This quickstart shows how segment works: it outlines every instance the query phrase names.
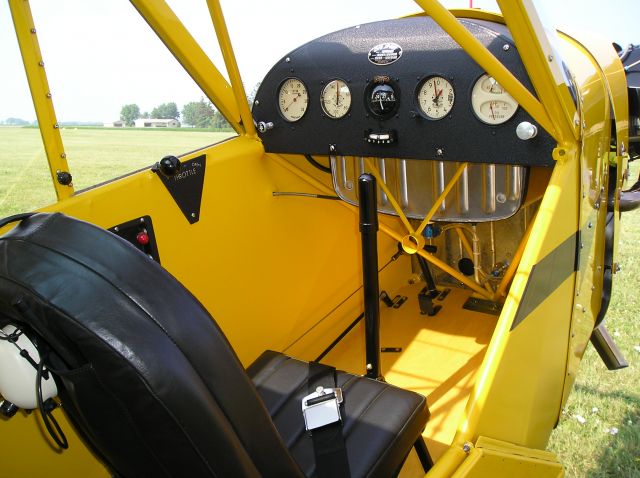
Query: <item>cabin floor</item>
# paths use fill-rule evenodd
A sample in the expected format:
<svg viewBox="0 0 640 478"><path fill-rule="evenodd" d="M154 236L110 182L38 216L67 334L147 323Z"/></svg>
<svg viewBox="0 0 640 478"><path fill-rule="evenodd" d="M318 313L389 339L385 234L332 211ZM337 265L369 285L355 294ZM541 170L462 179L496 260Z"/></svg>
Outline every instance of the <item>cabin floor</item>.
<svg viewBox="0 0 640 478"><path fill-rule="evenodd" d="M494 315L464 309L463 305L471 295L471 291L452 287L446 297L434 299L434 305L442 306L435 316L421 315L418 300L418 294L425 284L421 282L400 289L395 293L408 298L400 308L389 308L381 302L380 333L380 345L382 350L398 350L381 353L381 371L386 381L402 388L412 390L426 396L431 415L423 435L432 458L436 461L446 450L454 437L498 318ZM358 374L365 374L365 359L364 324L362 320L322 361L339 369ZM401 474L403 477L423 475L415 452L412 452ZM439 285L438 290L446 289Z"/></svg>

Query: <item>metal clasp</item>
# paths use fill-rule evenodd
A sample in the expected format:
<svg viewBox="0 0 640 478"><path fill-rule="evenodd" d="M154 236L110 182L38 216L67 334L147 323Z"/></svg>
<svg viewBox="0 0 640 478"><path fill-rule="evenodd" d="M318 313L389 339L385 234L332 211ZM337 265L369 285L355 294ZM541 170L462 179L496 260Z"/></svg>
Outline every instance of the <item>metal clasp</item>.
<svg viewBox="0 0 640 478"><path fill-rule="evenodd" d="M310 431L341 420L339 405L343 402L342 392L341 388L328 388L318 387L315 392L305 396L302 400L302 411L305 423L306 430Z"/></svg>

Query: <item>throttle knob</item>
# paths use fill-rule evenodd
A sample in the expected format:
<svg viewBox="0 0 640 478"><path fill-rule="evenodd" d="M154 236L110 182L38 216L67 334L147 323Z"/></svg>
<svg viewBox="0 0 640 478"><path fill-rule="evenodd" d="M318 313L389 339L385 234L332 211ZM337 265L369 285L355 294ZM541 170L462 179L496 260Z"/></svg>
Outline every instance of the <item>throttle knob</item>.
<svg viewBox="0 0 640 478"><path fill-rule="evenodd" d="M156 169L162 174L167 177L172 177L176 175L180 171L181 167L181 162L177 157L169 155L162 158L156 165Z"/></svg>

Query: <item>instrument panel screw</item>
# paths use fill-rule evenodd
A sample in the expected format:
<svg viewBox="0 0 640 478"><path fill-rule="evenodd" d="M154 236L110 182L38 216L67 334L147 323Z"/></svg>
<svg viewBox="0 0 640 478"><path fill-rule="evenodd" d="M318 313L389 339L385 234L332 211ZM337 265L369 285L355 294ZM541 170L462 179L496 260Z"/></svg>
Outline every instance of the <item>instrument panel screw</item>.
<svg viewBox="0 0 640 478"><path fill-rule="evenodd" d="M59 125L60 124L56 123L53 125L54 129L59 129Z"/></svg>
<svg viewBox="0 0 640 478"><path fill-rule="evenodd" d="M335 152L336 150L336 146L334 144L330 144L332 145L329 145L329 151L331 152Z"/></svg>
<svg viewBox="0 0 640 478"><path fill-rule="evenodd" d="M472 444L468 442L467 442L463 444L462 449L465 453L469 454L472 448Z"/></svg>
<svg viewBox="0 0 640 478"><path fill-rule="evenodd" d="M30 31L33 35L34 34L36 33L36 29L35 28L31 28Z"/></svg>
<svg viewBox="0 0 640 478"><path fill-rule="evenodd" d="M436 156L440 157L444 155L444 150L441 148L437 148L436 151Z"/></svg>
<svg viewBox="0 0 640 478"><path fill-rule="evenodd" d="M366 366L367 371L368 370L372 370L373 368L372 364L368 363Z"/></svg>
<svg viewBox="0 0 640 478"><path fill-rule="evenodd" d="M192 218L195 218L196 216L195 212L192 212L191 215Z"/></svg>
<svg viewBox="0 0 640 478"><path fill-rule="evenodd" d="M46 98L51 98L52 96L50 92L46 93Z"/></svg>
<svg viewBox="0 0 640 478"><path fill-rule="evenodd" d="M286 57L285 60L286 63L290 63L291 60L290 57Z"/></svg>
<svg viewBox="0 0 640 478"><path fill-rule="evenodd" d="M554 58L553 59L553 55L548 55L548 61L551 62L552 62Z"/></svg>
<svg viewBox="0 0 640 478"><path fill-rule="evenodd" d="M44 62L42 60L38 62L38 65L42 67L44 66Z"/></svg>
<svg viewBox="0 0 640 478"><path fill-rule="evenodd" d="M67 158L66 157L66 152L65 154L64 152L60 154L60 157L63 159Z"/></svg>
<svg viewBox="0 0 640 478"><path fill-rule="evenodd" d="M504 44L502 48L504 52L505 51L508 51L510 49L510 45L508 44Z"/></svg>
<svg viewBox="0 0 640 478"><path fill-rule="evenodd" d="M258 101L257 98L254 102L254 103L256 106L260 105L259 99Z"/></svg>

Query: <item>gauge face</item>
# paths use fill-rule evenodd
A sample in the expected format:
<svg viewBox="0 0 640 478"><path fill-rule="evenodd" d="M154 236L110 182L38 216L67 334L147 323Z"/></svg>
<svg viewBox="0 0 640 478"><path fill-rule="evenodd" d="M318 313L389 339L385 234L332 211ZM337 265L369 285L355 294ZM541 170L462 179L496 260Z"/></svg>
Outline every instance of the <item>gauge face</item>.
<svg viewBox="0 0 640 478"><path fill-rule="evenodd" d="M307 109L308 103L308 92L306 87L300 79L296 78L289 78L283 82L280 88L278 96L278 104L280 112L285 119L290 122L295 122L301 119L304 115Z"/></svg>
<svg viewBox="0 0 640 478"><path fill-rule="evenodd" d="M455 98L454 90L452 84L443 77L435 76L427 79L422 85L417 94L417 101L422 112L430 119L440 119L447 115L451 110L453 106Z"/></svg>
<svg viewBox="0 0 640 478"><path fill-rule="evenodd" d="M337 79L329 82L322 91L321 98L321 105L325 114L331 118L338 119L344 117L349 111L351 104L351 93L346 83L343 80Z"/></svg>
<svg viewBox="0 0 640 478"><path fill-rule="evenodd" d="M391 115L396 109L398 99L394 88L389 84L378 84L372 89L369 98L369 108L374 115L381 117L386 117Z"/></svg>
<svg viewBox="0 0 640 478"><path fill-rule="evenodd" d="M504 123L514 116L518 108L518 104L504 89L495 79L487 74L483 74L476 82L472 90L472 107L474 112L478 118L485 123L495 125Z"/></svg>

